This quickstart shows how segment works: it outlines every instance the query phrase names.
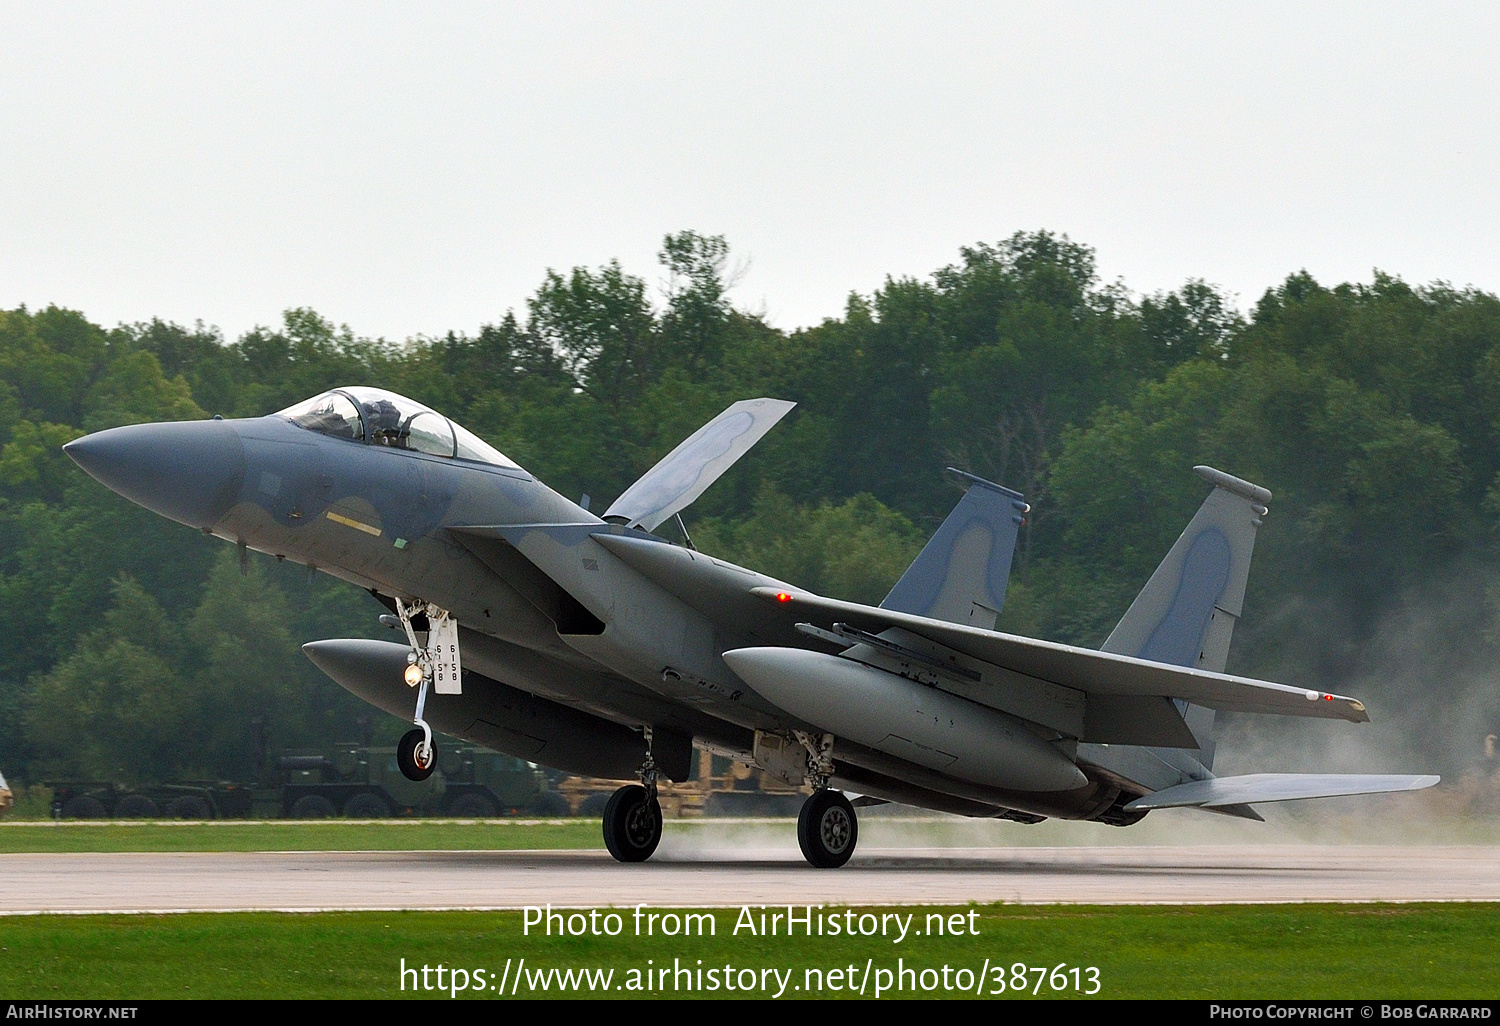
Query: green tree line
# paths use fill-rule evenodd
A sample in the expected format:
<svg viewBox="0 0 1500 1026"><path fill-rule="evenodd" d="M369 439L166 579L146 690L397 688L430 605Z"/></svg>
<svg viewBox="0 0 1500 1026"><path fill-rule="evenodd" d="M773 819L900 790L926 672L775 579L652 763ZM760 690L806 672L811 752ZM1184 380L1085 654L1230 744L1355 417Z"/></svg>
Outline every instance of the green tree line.
<svg viewBox="0 0 1500 1026"><path fill-rule="evenodd" d="M1203 281L1144 298L1100 280L1091 248L1045 230L961 249L955 261L924 278L892 278L816 326L783 331L731 303L726 240L684 231L663 240L660 289L617 264L548 272L524 307L477 329L397 342L365 338L304 308L230 342L211 329L155 321L106 329L72 309L0 310L0 618L0 758L11 777L88 776L128 780L249 775L259 717L273 747L353 737L362 706L316 672L296 648L306 639L376 634L379 607L358 589L259 557L244 576L229 548L132 505L93 482L61 454L61 444L88 431L148 420L263 416L337 384L379 384L432 405L481 435L559 491L604 505L692 430L735 399L763 395L795 400L799 408L691 509L687 524L698 547L838 597L877 602L960 495L940 472L952 464L1024 492L1034 509L1022 534L1003 630L1097 646L1207 491L1190 466L1205 462L1273 489L1230 670L1360 695L1408 740L1494 729L1500 707L1494 675L1500 591L1490 587L1500 512L1500 298L1440 283L1417 287L1378 272L1370 283L1327 286L1300 272L1265 292L1247 316Z"/></svg>

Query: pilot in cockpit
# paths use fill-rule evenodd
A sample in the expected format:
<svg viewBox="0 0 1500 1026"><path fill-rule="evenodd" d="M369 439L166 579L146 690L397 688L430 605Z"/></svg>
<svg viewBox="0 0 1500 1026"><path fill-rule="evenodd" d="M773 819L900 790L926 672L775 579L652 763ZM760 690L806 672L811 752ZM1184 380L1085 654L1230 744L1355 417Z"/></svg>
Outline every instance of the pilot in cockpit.
<svg viewBox="0 0 1500 1026"><path fill-rule="evenodd" d="M380 398L363 404L365 420L369 427L370 440L375 444L396 448L406 448L405 433L402 429L401 411L390 399Z"/></svg>

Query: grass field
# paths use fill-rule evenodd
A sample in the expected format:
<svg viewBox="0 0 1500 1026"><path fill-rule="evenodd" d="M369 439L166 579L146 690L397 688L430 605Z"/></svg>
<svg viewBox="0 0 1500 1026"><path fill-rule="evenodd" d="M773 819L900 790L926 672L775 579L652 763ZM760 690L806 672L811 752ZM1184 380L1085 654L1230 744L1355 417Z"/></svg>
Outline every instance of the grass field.
<svg viewBox="0 0 1500 1026"><path fill-rule="evenodd" d="M705 910L716 923L713 937L635 937L628 910L620 937L523 936L521 913L231 913L160 916L33 916L0 918L0 992L12 999L406 997L450 997L448 977L442 993L420 989L420 976L409 973L404 991L399 967L430 967L427 983L436 987L436 966L463 968L466 981L486 989L457 992L457 1000L543 995L536 973L558 969L614 971L605 983L595 976L593 996L758 997L775 995L783 975L785 997L823 996L843 996L869 973L865 996L902 978L903 990L882 996L959 997L941 982L972 987L979 976L987 998L1029 1000L1040 977L1040 998L1076 997L1093 986L1089 967L1098 968L1099 997L1248 998L1492 998L1500 989L1500 968L1493 957L1494 939L1500 935L1500 906L1479 904L1172 907L982 906L946 910L979 935L942 936L872 937L765 937L733 932L738 910ZM739 984L757 983L750 993L708 989L714 977L696 977L696 971L727 968ZM1026 994L1017 994L1012 966L1019 961L1030 967L1063 967L1061 977L1026 973ZM673 974L646 993L644 971L675 967L689 974ZM917 931L930 910L905 908ZM547 993L556 996L560 981L548 972ZM996 965L1007 988L997 996Z"/></svg>

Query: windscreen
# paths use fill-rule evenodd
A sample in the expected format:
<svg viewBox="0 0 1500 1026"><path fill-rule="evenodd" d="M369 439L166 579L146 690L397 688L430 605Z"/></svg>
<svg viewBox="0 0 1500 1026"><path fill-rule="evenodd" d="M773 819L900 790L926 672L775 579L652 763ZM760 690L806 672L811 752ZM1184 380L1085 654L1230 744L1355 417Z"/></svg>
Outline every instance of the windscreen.
<svg viewBox="0 0 1500 1026"><path fill-rule="evenodd" d="M338 392L329 392L283 410L279 415L286 417L303 428L327 435L358 440L364 437L362 422L358 409L349 397Z"/></svg>

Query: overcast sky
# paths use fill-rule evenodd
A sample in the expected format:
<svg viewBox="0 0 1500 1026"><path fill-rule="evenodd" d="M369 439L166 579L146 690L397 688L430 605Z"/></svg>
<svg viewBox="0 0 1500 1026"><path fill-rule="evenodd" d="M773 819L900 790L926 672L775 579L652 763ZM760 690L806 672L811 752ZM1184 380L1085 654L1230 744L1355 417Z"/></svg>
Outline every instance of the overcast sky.
<svg viewBox="0 0 1500 1026"><path fill-rule="evenodd" d="M475 328L523 304L546 270L612 259L656 283L660 237L683 227L725 236L746 268L733 299L788 330L840 314L849 291L871 292L889 275L925 275L956 258L959 246L1044 227L1095 247L1103 274L1145 294L1200 276L1236 293L1242 307L1299 267L1325 281L1368 280L1372 269L1500 292L1500 4L790 3L431 4L201 3L21 3L0 1L0 306L64 304L108 325L157 317L219 325L230 338L292 306L310 306L364 334L395 339Z"/></svg>

